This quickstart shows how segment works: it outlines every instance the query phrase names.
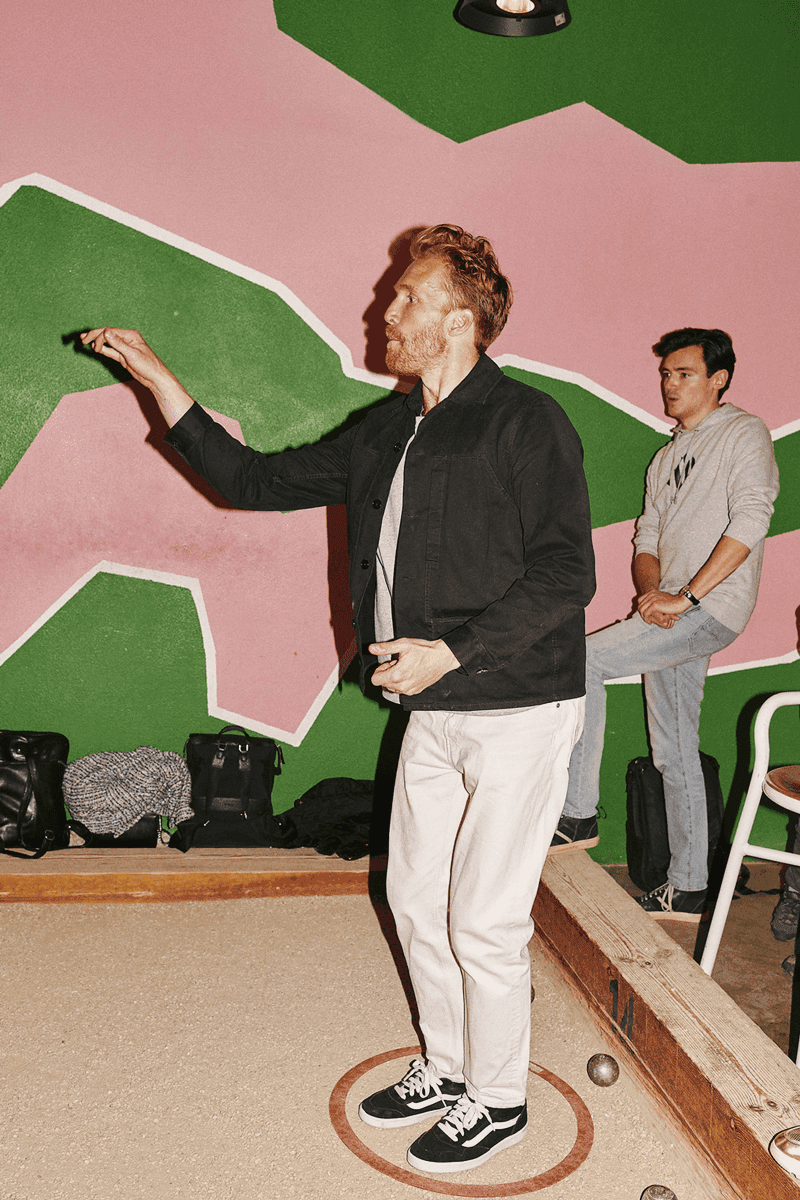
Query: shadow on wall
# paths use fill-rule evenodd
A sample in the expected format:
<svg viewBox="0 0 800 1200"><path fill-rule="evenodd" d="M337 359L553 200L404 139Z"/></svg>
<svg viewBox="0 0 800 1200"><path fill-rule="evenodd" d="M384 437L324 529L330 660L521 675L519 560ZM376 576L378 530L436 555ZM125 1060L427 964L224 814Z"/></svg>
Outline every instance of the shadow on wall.
<svg viewBox="0 0 800 1200"><path fill-rule="evenodd" d="M150 431L145 440L177 472L214 507L232 511L232 506L199 477L177 452L163 441L169 428L152 393L144 386L134 381L123 367L111 359L103 358L102 363L116 382L125 384L133 393L150 427ZM75 353L95 360L96 356L80 342L80 330L61 336L64 346L72 344Z"/></svg>
<svg viewBox="0 0 800 1200"><path fill-rule="evenodd" d="M351 607L349 597L346 513L343 505L327 507L326 512L328 555L327 579L332 631L336 652L343 672L353 658L354 648ZM216 509L235 511L234 507L222 497L188 465L180 455L163 440L169 429L155 399L148 389L128 379L128 386L132 389L150 426L146 440L162 457L170 467L176 471Z"/></svg>
<svg viewBox="0 0 800 1200"><path fill-rule="evenodd" d="M344 673L352 661L356 649L354 640L349 587L349 560L347 542L346 510L344 505L329 506L326 511L328 554L327 576L328 580L328 594L331 616L331 624L336 652L340 665L340 672Z"/></svg>
<svg viewBox="0 0 800 1200"><path fill-rule="evenodd" d="M414 238L426 226L414 226L400 233L391 243L389 249L390 264L373 288L374 298L362 315L365 329L365 348L364 365L370 371L377 374L384 374L386 370L385 357L386 352L385 313L395 296L394 285L412 261L409 248Z"/></svg>

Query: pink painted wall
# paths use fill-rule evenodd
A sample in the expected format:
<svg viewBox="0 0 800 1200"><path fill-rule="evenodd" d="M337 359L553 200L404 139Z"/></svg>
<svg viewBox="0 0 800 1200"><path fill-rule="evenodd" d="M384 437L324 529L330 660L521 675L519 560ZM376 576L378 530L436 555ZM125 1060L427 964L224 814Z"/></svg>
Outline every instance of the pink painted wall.
<svg viewBox="0 0 800 1200"><path fill-rule="evenodd" d="M65 6L47 0L5 0L0 105L0 184L35 171L283 282L348 346L356 366L365 362L363 315L389 262L388 247L403 229L440 220L456 221L491 237L517 294L511 321L494 350L581 374L649 415L663 418L651 345L663 331L685 323L721 325L733 334L739 360L731 400L762 415L773 430L798 419L796 387L784 350L794 342L800 251L795 233L799 164L688 166L583 103L458 146L419 124L277 31L271 6L263 0L141 2L99 9L85 0ZM117 544L133 555L136 529L142 546L152 536L152 520L125 528L124 512L143 512L132 477L155 487L154 458L138 463L135 437L128 445L132 483L103 523L77 538L75 559L44 575L39 602L56 594L95 552L118 558ZM793 626L787 619L786 562L779 550L796 550L796 535L784 535L768 553L757 620L724 661L790 652ZM318 517L276 518L268 525L272 539L298 521L320 567L317 581L295 578L314 651L325 646L323 677L335 654L326 603L324 536ZM629 593L629 530L600 530L601 591L590 613L590 628L625 615ZM38 600L21 584L6 614L12 632L27 629ZM161 570L174 570L177 530L166 520L151 551ZM291 672L295 641L290 637L283 705L293 695L292 722L306 709L305 692ZM237 525L236 567L243 569L254 539L247 513ZM215 530L226 514L209 506L188 518ZM39 472L59 450L44 441L29 469ZM75 415L111 438L100 411ZM71 396L55 418L59 422L86 400ZM276 604L284 604L283 581L270 576ZM169 471L159 487L182 487ZM204 583L214 608L214 580ZM232 675L240 667L230 645ZM190 574L205 575L194 558Z"/></svg>
<svg viewBox="0 0 800 1200"><path fill-rule="evenodd" d="M282 514L234 511L198 483L176 454L152 441L150 421L127 384L64 397L0 493L0 522L13 529L15 514L25 514L26 537L6 539L3 561L3 583L14 603L0 606L0 644L4 649L20 639L46 610L62 601L77 582L101 562L136 566L149 576L156 572L187 580L197 580L214 645L207 655L217 678L211 699L215 707L231 714L247 714L268 731L295 736L308 712L315 706L352 639L345 561L338 556L331 565L325 509ZM59 547L58 554L43 555L32 571L32 547ZM238 424L220 415L223 426L243 441ZM331 591L336 598L331 625Z"/></svg>
<svg viewBox="0 0 800 1200"><path fill-rule="evenodd" d="M680 324L720 324L732 332L739 357L735 398L776 428L799 416L794 384L783 367L784 347L791 342L797 312L785 299L794 295L800 256L795 230L800 164L688 166L582 103L459 146L417 124L348 77L277 31L270 5L261 0L142 2L101 10L84 0L65 6L49 0L6 0L0 146L3 181L37 171L283 281L350 347L356 365L364 361L362 314L388 261L387 248L400 231L416 224L451 219L490 235L518 294L513 316L495 349L579 372L656 416L662 416L650 345L661 333Z"/></svg>

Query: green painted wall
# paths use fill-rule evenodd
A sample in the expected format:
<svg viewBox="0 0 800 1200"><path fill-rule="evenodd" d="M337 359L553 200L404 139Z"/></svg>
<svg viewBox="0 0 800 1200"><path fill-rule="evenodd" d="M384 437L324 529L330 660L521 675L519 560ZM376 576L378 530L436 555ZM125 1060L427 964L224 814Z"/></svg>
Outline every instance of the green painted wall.
<svg viewBox="0 0 800 1200"><path fill-rule="evenodd" d="M299 4L294 0L275 0L278 27L420 122L459 142L583 101L687 162L793 161L799 157L797 66L798 9L792 2L768 5L733 3L728 0L612 0L570 0L571 23L565 30L545 37L513 38L487 36L464 28L453 20L454 4L429 0L403 0L401 20L397 0L370 0L369 4Z"/></svg>
<svg viewBox="0 0 800 1200"><path fill-rule="evenodd" d="M346 378L335 353L274 293L38 188L24 187L0 211L0 267L5 281L0 312L8 336L3 349L4 419L0 433L0 481L6 478L64 393L104 386L117 378L108 364L75 349L74 334L100 319L138 324L199 400L239 419L250 443L268 450L315 439L384 394L379 388ZM0 726L63 729L71 738L73 758L99 750L125 750L145 743L180 751L188 733L218 728L206 711L205 668L199 624L189 591L149 582L100 574L0 668ZM361 694L349 671L299 749L286 748L287 769L276 785L276 810L283 810L319 778L338 775L389 778L402 722L395 710ZM644 469L664 437L578 386L508 368L511 373L551 392L564 406L584 440L595 526L628 519L639 512ZM723 787L733 800L740 796L749 753L748 736L755 696L800 685L798 664L710 677L703 713L702 745L723 762ZM610 687L609 721L601 784L609 818L597 855L603 862L624 860L624 775L628 759L646 751L641 695L635 686ZM777 444L783 485L772 533L798 526L798 433ZM776 726L774 761L796 758L797 728L787 717ZM767 813L762 816L763 836L774 845L785 844L785 818ZM622 457L627 468L621 480L616 466ZM227 315L226 332L220 330L219 312ZM238 353L242 338L248 343L248 355Z"/></svg>

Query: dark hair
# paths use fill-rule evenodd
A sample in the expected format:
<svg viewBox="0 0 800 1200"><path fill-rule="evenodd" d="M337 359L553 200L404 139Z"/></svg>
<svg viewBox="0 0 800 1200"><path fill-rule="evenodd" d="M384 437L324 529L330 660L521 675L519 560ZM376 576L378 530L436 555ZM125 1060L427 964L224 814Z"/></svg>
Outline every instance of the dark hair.
<svg viewBox="0 0 800 1200"><path fill-rule="evenodd" d="M481 353L495 340L504 327L513 299L513 293L509 280L501 273L498 261L491 245L487 239L470 235L459 226L440 224L422 230L412 241L410 251L413 260L431 256L439 258L447 268L448 282L446 286L452 309L467 308L474 316L476 349Z"/></svg>
<svg viewBox="0 0 800 1200"><path fill-rule="evenodd" d="M725 384L719 391L720 398L729 386L733 376L736 359L730 336L725 331L718 329L706 329L688 327L665 334L652 348L654 354L661 359L677 350L696 345L701 348L708 377L723 369L728 372L728 378Z"/></svg>

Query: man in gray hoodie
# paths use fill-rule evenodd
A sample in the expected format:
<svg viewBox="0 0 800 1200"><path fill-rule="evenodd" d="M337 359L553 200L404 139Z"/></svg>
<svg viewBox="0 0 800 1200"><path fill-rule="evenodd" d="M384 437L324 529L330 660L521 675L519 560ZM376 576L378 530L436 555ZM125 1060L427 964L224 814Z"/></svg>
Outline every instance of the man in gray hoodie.
<svg viewBox="0 0 800 1200"><path fill-rule="evenodd" d="M667 415L677 421L671 441L656 454L647 471L644 509L635 529L633 574L637 595L635 614L587 637L587 689L585 730L571 757L568 795L549 853L597 845L597 812L606 709L605 681L642 673L644 681L649 733L655 766L662 772L671 858L666 883L638 898L638 903L655 917L699 922L706 901L708 841L705 789L699 756L699 716L710 655L731 643L746 626L756 601L764 544L778 489L778 475L770 433L761 419L721 400L731 381L736 360L729 335L720 330L688 328L666 334L652 349L660 361L661 389Z"/></svg>

